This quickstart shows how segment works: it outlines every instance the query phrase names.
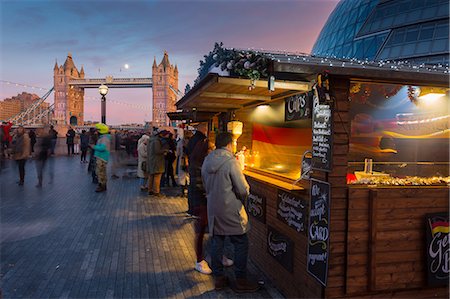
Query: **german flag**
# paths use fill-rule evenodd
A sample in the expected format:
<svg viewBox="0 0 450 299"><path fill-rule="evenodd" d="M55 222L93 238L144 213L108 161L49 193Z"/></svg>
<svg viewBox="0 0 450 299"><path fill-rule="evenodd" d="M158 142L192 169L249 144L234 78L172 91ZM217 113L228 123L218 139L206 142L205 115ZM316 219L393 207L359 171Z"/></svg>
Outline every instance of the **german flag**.
<svg viewBox="0 0 450 299"><path fill-rule="evenodd" d="M279 173L284 173L285 176L295 179L298 178L300 171L301 158L304 152L311 149L312 141L312 132L311 128L294 128L270 126L258 123L253 123L252 144L252 153L258 152L260 156L260 163L255 163L254 167L260 168Z"/></svg>
<svg viewBox="0 0 450 299"><path fill-rule="evenodd" d="M439 232L444 233L449 233L450 229L450 227L449 222L443 221L438 221L431 224L432 232L432 236Z"/></svg>

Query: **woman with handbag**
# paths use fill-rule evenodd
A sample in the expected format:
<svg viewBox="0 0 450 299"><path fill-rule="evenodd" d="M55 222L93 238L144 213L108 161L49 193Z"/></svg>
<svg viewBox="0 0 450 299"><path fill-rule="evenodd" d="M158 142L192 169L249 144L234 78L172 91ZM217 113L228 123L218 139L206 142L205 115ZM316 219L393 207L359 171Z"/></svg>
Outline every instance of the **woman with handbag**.
<svg viewBox="0 0 450 299"><path fill-rule="evenodd" d="M148 141L150 137L146 135L144 135L139 139L138 144L138 163L137 176L139 177L140 181L140 187L141 191L143 191L147 189L147 181L148 177L147 170L147 147Z"/></svg>

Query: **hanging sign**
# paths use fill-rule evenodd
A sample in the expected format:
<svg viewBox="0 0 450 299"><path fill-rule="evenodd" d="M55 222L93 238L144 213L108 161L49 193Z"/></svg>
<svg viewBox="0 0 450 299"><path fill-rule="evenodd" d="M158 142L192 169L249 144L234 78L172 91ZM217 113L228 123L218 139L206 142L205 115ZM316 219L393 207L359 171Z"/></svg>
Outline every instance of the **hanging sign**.
<svg viewBox="0 0 450 299"><path fill-rule="evenodd" d="M320 181L315 179L311 179L311 196L309 212L308 240L307 263L307 271L323 285L326 286L327 282L327 278L329 254L329 230L330 200L330 184L326 182Z"/></svg>
<svg viewBox="0 0 450 299"><path fill-rule="evenodd" d="M290 193L286 192L282 190L278 190L277 207L277 218L281 220L286 224L298 232L304 232L305 230L306 205L306 201Z"/></svg>
<svg viewBox="0 0 450 299"><path fill-rule="evenodd" d="M428 285L432 286L449 285L449 279L450 256L449 237L449 214L445 212L442 213L426 214L426 225L427 231L426 236L427 244L426 248L427 262L427 277Z"/></svg>
<svg viewBox="0 0 450 299"><path fill-rule="evenodd" d="M312 96L312 92L303 93L285 98L285 121L291 121L303 119L310 119L312 115L311 114Z"/></svg>
<svg viewBox="0 0 450 299"><path fill-rule="evenodd" d="M312 151L312 169L322 170L329 172L332 168L332 150L333 142L332 133L333 135L332 126L332 110L330 104L319 104L318 96L314 96L312 126Z"/></svg>
<svg viewBox="0 0 450 299"><path fill-rule="evenodd" d="M247 203L247 207L248 213L252 216L257 220L263 223L267 222L266 221L266 197L258 194L253 191L252 190L250 194L248 197Z"/></svg>
<svg viewBox="0 0 450 299"><path fill-rule="evenodd" d="M291 272L293 271L293 264L294 244L292 240L277 231L270 226L268 226L267 235L267 245L268 253L279 263L286 269Z"/></svg>

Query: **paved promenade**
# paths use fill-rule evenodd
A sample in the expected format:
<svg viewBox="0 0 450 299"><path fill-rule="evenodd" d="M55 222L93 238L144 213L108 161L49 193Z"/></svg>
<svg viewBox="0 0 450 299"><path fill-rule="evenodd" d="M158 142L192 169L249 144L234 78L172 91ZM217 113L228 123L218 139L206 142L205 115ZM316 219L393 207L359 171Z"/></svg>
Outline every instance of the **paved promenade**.
<svg viewBox="0 0 450 299"><path fill-rule="evenodd" d="M16 165L8 161L7 168L0 173L1 220L1 287L4 298L164 298L168 297L183 298L193 297L210 298L265 298L280 297L279 293L267 282L257 294L238 295L229 289L218 292L214 291L212 276L203 275L193 270L195 255L193 248L194 233L192 220L186 219L183 212L187 209L186 199L174 196L178 190L162 189L168 196L164 198L150 197L138 190L138 179L126 177L109 181L108 192L99 194L94 193L95 187L87 173L87 164L79 164L79 156L71 158L65 157L51 158L48 164L43 189L35 188L37 181L35 165L29 161L26 166L25 187L18 186ZM256 268L250 264L250 270L254 278L264 279ZM49 170L53 172L53 181L50 182Z"/></svg>

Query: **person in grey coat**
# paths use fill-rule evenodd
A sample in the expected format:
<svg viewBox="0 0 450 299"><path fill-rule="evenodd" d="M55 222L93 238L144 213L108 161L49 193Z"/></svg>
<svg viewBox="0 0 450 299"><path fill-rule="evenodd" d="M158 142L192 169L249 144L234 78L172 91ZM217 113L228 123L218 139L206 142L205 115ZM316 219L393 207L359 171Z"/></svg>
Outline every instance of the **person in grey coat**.
<svg viewBox="0 0 450 299"><path fill-rule="evenodd" d="M207 199L208 222L210 233L212 236L212 269L215 280L215 289L218 290L222 289L228 285L228 279L224 274L222 260L225 236L228 236L235 247L235 261L234 259L236 282L233 286L233 290L238 293L249 292L253 292L258 290L258 284L248 280L246 274L248 254L248 238L247 233L250 228L247 213L245 209L245 202L249 193L249 186L242 172L241 168L232 151L232 137L231 133L219 133L216 139L216 150L212 151L205 159L202 168L201 172Z"/></svg>
<svg viewBox="0 0 450 299"><path fill-rule="evenodd" d="M164 157L167 151L164 148L162 144L161 137L164 137L168 135L168 131L161 131L157 130L154 135L150 137L147 146L147 162L148 184L148 194L156 196L162 196L160 192L160 186L161 178L165 168L165 159Z"/></svg>

